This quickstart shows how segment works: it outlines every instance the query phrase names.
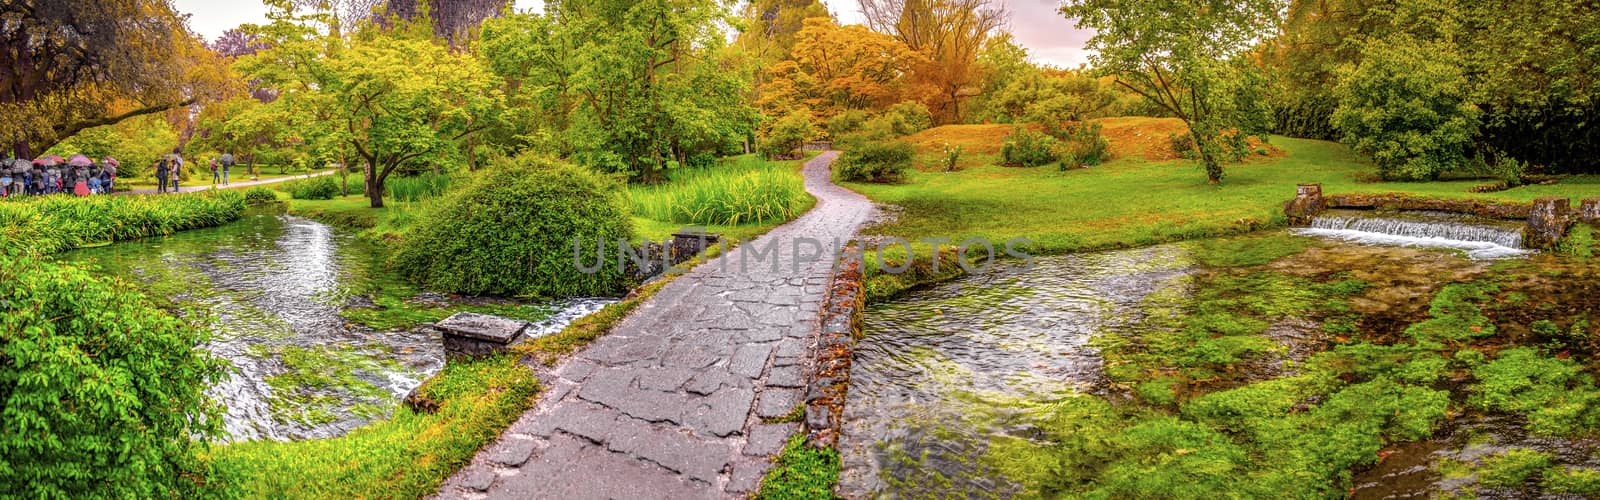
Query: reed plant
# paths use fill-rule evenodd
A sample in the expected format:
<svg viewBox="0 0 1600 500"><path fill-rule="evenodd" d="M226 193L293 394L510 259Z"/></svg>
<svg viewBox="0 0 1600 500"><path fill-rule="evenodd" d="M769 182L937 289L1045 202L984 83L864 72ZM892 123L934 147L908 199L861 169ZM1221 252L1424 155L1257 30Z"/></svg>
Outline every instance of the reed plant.
<svg viewBox="0 0 1600 500"><path fill-rule="evenodd" d="M49 254L77 248L99 246L115 242L175 233L179 231L222 225L240 218L247 206L245 195L238 191L219 190L179 195L74 197L65 195L35 197L19 202L0 203L0 246Z"/></svg>
<svg viewBox="0 0 1600 500"><path fill-rule="evenodd" d="M742 224L780 222L792 219L809 207L810 201L801 176L795 174L791 166L763 161L746 155L729 164L700 169L682 169L674 172L669 182L652 186L631 186L628 192L634 216L681 224L722 225L734 226Z"/></svg>
<svg viewBox="0 0 1600 500"><path fill-rule="evenodd" d="M421 175L402 177L392 177L386 180L384 184L386 191L393 201L410 202L416 202L428 198L439 197L455 183L455 177L447 174L438 174L426 173Z"/></svg>

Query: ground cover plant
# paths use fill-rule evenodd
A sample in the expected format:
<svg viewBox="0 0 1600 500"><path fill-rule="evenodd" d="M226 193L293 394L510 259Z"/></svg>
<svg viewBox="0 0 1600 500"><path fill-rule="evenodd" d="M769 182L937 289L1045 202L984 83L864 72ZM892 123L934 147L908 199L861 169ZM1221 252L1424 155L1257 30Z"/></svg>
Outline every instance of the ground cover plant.
<svg viewBox="0 0 1600 500"><path fill-rule="evenodd" d="M83 197L57 196L25 198L21 201L0 202L0 233L10 243L20 243L44 254L153 236L165 235L184 230L216 226L237 220L246 208L245 194L234 191L209 192L164 196L105 196Z"/></svg>

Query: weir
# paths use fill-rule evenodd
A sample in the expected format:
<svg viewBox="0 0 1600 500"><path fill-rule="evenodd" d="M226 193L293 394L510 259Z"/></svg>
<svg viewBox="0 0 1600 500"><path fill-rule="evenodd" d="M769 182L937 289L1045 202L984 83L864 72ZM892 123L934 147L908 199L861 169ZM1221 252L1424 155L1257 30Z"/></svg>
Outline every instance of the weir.
<svg viewBox="0 0 1600 500"><path fill-rule="evenodd" d="M1348 210L1332 210L1312 218L1309 227L1295 230L1299 234L1328 237L1364 244L1434 247L1463 250L1472 259L1492 259L1514 257L1532 253L1525 248L1522 225L1474 218L1457 214L1438 212L1416 212L1376 213Z"/></svg>

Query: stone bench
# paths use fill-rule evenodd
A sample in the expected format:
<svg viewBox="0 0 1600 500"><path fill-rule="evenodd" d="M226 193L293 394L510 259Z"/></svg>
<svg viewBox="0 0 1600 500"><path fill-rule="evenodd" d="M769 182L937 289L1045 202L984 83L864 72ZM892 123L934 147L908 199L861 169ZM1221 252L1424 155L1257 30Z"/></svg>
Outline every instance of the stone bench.
<svg viewBox="0 0 1600 500"><path fill-rule="evenodd" d="M445 350L447 357L480 357L507 352L510 346L522 339L531 324L524 321L462 311L435 324L435 328L441 331Z"/></svg>

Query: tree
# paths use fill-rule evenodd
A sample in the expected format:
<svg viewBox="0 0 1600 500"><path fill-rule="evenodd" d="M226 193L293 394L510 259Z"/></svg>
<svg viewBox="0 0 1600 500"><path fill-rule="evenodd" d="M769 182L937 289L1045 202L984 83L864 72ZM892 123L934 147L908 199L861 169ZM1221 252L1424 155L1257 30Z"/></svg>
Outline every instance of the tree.
<svg viewBox="0 0 1600 500"><path fill-rule="evenodd" d="M426 14L430 19L434 35L453 44L461 43L470 32L477 29L486 19L504 14L513 3L509 0L385 0L384 14L405 21L412 21L420 14Z"/></svg>
<svg viewBox="0 0 1600 500"><path fill-rule="evenodd" d="M1261 134L1270 115L1261 101L1262 78L1257 70L1244 59L1250 48L1260 43L1276 22L1280 6L1276 0L1172 0L1129 2L1117 0L1069 0L1061 9L1066 17L1076 19L1076 26L1097 32L1087 44L1097 68L1116 76L1116 84L1169 111L1188 125L1211 184L1219 183L1223 176L1221 162L1245 136Z"/></svg>
<svg viewBox="0 0 1600 500"><path fill-rule="evenodd" d="M948 124L962 121L961 100L978 94L985 73L978 57L989 37L1006 22L1007 14L1003 4L994 0L859 0L862 10L873 29L892 34L914 51L922 53L927 59L915 71L915 78L933 94L928 103Z"/></svg>
<svg viewBox="0 0 1600 500"><path fill-rule="evenodd" d="M814 18L832 18L827 8L816 0L757 0L747 4L741 19L748 26L736 39L735 45L754 55L757 60L763 62L762 68L789 57L797 40L799 33L806 25L805 21Z"/></svg>
<svg viewBox="0 0 1600 500"><path fill-rule="evenodd" d="M363 161L366 193L375 209L383 206L384 181L395 169L409 162L450 161L459 155L458 141L469 134L489 127L504 105L499 78L469 55L454 52L432 39L402 38L373 28L349 35L324 34L302 18L280 10L273 25L256 28L273 48L240 59L236 66L242 73L282 92L279 99L234 119L273 123L290 128L314 156L329 161L347 152Z"/></svg>
<svg viewBox="0 0 1600 500"><path fill-rule="evenodd" d="M1420 41L1400 36L1391 41L1373 41L1363 49L1361 63L1340 72L1340 83L1334 92L1339 102L1331 121L1343 135L1344 141L1358 151L1372 156L1383 178L1394 180L1432 180L1444 172L1465 167L1473 156L1473 141L1478 133L1481 113L1468 99L1469 85L1461 55L1448 43Z"/></svg>
<svg viewBox="0 0 1600 500"><path fill-rule="evenodd" d="M0 120L6 124L5 139L13 155L30 158L82 130L115 123L137 116L158 113L227 95L237 86L226 77L225 66L186 26L167 0L12 0L4 3L3 21L0 26Z"/></svg>
<svg viewBox="0 0 1600 500"><path fill-rule="evenodd" d="M485 24L480 52L492 68L507 79L515 99L540 106L540 113L556 125L549 136L559 138L571 158L588 166L627 174L641 183L662 180L669 160L682 158L707 145L736 143L751 133L757 118L745 99L749 89L750 70L724 50L727 41L722 29L731 18L724 4L710 0L656 0L637 2L618 0L590 0L547 3L546 15L519 14Z"/></svg>
<svg viewBox="0 0 1600 500"><path fill-rule="evenodd" d="M808 109L824 120L846 110L881 110L901 100L904 77L923 59L903 43L888 35L874 32L861 25L839 26L829 18L810 18L799 32L790 59L774 65L769 73L769 81L761 88L759 105L766 116L783 116L798 108Z"/></svg>

